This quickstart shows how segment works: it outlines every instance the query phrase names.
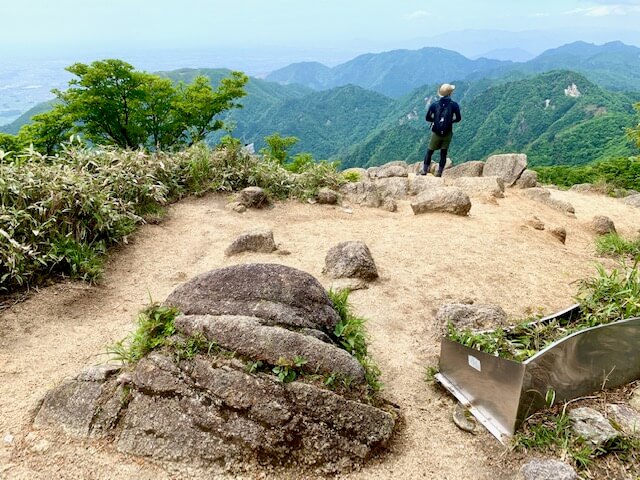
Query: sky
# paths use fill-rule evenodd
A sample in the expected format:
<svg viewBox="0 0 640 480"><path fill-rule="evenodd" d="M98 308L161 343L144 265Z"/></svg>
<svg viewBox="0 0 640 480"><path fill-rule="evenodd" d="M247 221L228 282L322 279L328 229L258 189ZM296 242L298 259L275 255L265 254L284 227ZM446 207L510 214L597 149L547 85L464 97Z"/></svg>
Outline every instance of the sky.
<svg viewBox="0 0 640 480"><path fill-rule="evenodd" d="M227 52L228 56L254 54L257 58L287 51L287 57L302 57L312 51L330 60L332 51L337 61L354 53L426 46L451 47L469 56L480 54L482 49L500 45L543 51L551 43L582 39L599 43L620 38L627 43L640 43L640 13L640 0L544 0L528 1L506 0L459 0L451 2L415 0L225 0L2 0L0 7L0 57L35 57L53 52L134 51L173 49L208 49ZM491 44L479 31L495 30L515 32L530 31L528 41L498 35ZM464 34L454 33L464 30L475 30ZM553 33L540 35L540 29Z"/></svg>

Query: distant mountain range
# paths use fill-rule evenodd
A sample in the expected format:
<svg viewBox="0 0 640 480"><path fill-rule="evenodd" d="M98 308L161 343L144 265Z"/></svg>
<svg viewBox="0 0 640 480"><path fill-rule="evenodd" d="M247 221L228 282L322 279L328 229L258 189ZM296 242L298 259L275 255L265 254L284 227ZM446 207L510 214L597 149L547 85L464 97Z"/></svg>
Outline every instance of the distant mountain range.
<svg viewBox="0 0 640 480"><path fill-rule="evenodd" d="M636 153L634 145L624 139L624 130L638 123L633 104L640 101L640 49L617 42L599 46L578 42L548 51L525 63L483 59L471 60L455 52L429 47L416 51L405 50L360 56L333 69L318 63L293 64L267 77L278 82L251 78L246 88L248 94L242 101L244 108L230 111L224 120L235 127L233 134L246 143L254 142L259 150L263 145L263 138L275 132L298 137L299 141L291 152L312 152L317 159L341 159L343 166L369 166L399 159L415 162L423 157L429 133L424 117L429 102L436 100L437 85L443 81L455 81L457 88L454 97L461 104L463 121L457 125L450 153L455 162L481 159L493 153L517 151L527 153L533 165L576 165L610 157ZM215 86L230 71L222 69L184 69L159 73L173 80L189 82L197 75L207 75ZM50 102L39 105L2 130L13 134L35 114L50 108ZM209 140L216 142L224 132L219 132Z"/></svg>
<svg viewBox="0 0 640 480"><path fill-rule="evenodd" d="M595 83L611 89L640 91L640 48L617 42L596 45L583 42L575 42L545 52L532 59L522 63L481 58L471 60L453 51L431 47L415 50L396 50L384 53L361 55L347 62L331 68L318 63L296 63L275 71L267 76L266 80L288 85L299 84L318 90L328 89L343 85L352 84L396 98L401 96L422 85L446 81L475 80L483 78L516 78L529 74L540 73L556 69L568 69L581 73Z"/></svg>

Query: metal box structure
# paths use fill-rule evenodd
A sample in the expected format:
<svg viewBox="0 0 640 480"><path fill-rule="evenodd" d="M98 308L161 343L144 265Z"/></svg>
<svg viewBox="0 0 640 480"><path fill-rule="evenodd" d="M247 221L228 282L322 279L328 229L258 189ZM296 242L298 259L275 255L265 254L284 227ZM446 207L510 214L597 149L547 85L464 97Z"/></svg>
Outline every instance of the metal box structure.
<svg viewBox="0 0 640 480"><path fill-rule="evenodd" d="M523 362L508 360L467 347L445 338L441 342L440 365L436 379L449 391L502 443L506 443L526 418L536 411L545 407L547 391L554 390L556 402L568 401L600 390L625 384L640 378L640 316L586 329L560 339ZM569 320L580 315L580 305L575 305L567 309L537 321L541 323L559 319Z"/></svg>

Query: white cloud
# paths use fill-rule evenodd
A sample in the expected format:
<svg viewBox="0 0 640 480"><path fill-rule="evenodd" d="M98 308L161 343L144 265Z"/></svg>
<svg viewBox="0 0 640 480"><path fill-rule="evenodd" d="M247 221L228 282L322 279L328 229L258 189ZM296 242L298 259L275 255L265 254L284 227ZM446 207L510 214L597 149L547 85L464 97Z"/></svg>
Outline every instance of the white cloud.
<svg viewBox="0 0 640 480"><path fill-rule="evenodd" d="M600 17L618 15L627 15L635 13L640 13L640 4L631 4L630 2L626 4L619 4L621 3L596 6L584 8L579 8L565 12L563 13L566 15L580 15L592 17Z"/></svg>
<svg viewBox="0 0 640 480"><path fill-rule="evenodd" d="M404 16L406 20L417 20L423 18L430 17L431 13L428 12L423 10L420 10L413 12Z"/></svg>

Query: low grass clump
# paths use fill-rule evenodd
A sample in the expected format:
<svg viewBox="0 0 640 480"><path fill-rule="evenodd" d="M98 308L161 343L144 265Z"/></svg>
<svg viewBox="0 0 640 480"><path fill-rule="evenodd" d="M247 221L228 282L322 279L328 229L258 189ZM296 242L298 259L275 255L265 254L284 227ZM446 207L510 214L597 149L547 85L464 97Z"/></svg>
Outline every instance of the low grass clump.
<svg viewBox="0 0 640 480"><path fill-rule="evenodd" d="M348 301L350 291L346 289L335 291L329 290L329 296L334 306L340 317L340 321L335 328L333 334L341 346L355 357L363 367L365 371L365 377L370 390L374 393L380 390L382 385L379 379L381 372L380 370L370 357L368 353L368 339L365 326L366 319L357 316L353 313L352 308Z"/></svg>
<svg viewBox="0 0 640 480"><path fill-rule="evenodd" d="M627 435L622 432L616 438L597 446L576 435L572 428L572 424L567 412L568 404L554 406L544 411L538 412L526 420L521 429L514 437L512 447L515 451L566 459L570 460L577 469L587 478L602 478L599 474L606 472L619 474L624 473L640 474L640 438ZM587 401L580 401L575 407L582 405L598 408ZM614 474L614 478L622 478Z"/></svg>
<svg viewBox="0 0 640 480"><path fill-rule="evenodd" d="M596 250L598 254L616 257L627 257L636 258L640 257L640 239L632 240L628 240L616 233L610 233L598 237L596 241Z"/></svg>
<svg viewBox="0 0 640 480"><path fill-rule="evenodd" d="M66 145L56 157L48 157L30 150L11 162L0 155L0 293L40 283L54 274L95 281L102 273L102 257L109 247L124 242L140 223L157 220L164 206L186 195L199 195L210 191L231 192L250 186L261 186L273 197L303 199L315 196L321 187L336 188L345 181L332 162L306 162L295 174L271 159L253 156L242 152L237 141L227 139L219 148L213 149L201 144L176 153L135 151L112 148L90 148L74 143Z"/></svg>
<svg viewBox="0 0 640 480"><path fill-rule="evenodd" d="M597 266L597 276L582 281L576 300L581 306L581 316L570 320L556 319L546 322L527 320L508 328L498 328L494 330L479 332L468 329L459 329L451 324L448 325L447 338L474 349L515 361L523 361L560 339L584 329L640 315L640 278L637 267L637 262L631 265L622 262L608 274L602 265Z"/></svg>

